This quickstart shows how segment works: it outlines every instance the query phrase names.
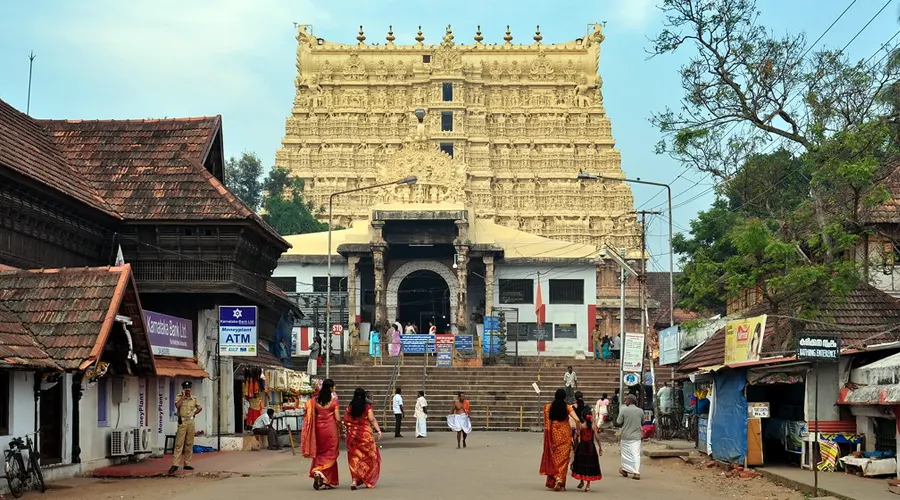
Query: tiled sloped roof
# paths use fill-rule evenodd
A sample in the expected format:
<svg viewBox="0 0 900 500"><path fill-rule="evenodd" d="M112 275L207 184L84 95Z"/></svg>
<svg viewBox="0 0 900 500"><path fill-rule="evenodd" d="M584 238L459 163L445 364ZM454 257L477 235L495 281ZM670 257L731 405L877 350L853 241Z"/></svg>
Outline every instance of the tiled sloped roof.
<svg viewBox="0 0 900 500"><path fill-rule="evenodd" d="M51 370L57 371L61 369L50 357L38 343L32 334L19 318L2 304L0 304L0 368L25 368Z"/></svg>
<svg viewBox="0 0 900 500"><path fill-rule="evenodd" d="M200 367L196 360L191 358L177 358L160 356L155 358L156 372L157 376L162 377L170 377L174 378L179 377L204 379L208 377L207 371Z"/></svg>
<svg viewBox="0 0 900 500"><path fill-rule="evenodd" d="M21 270L0 272L0 302L20 319L25 326L33 333L48 355L65 370L80 369L100 356L123 298L131 281L130 265L116 267L90 268L73 268L50 270ZM136 341L141 335L134 335Z"/></svg>
<svg viewBox="0 0 900 500"><path fill-rule="evenodd" d="M668 272L648 272L646 284L647 286L647 296L659 302L659 307L653 314L651 312L650 323L669 323L669 311L671 307L670 300L670 276ZM674 314L676 322L679 322L679 317L691 319L692 316L676 307ZM680 299L677 288L674 288L674 301L676 306ZM682 273L673 273L673 278L676 282Z"/></svg>
<svg viewBox="0 0 900 500"><path fill-rule="evenodd" d="M880 184L887 192L890 199L873 207L868 209L868 213L864 215L866 221L870 223L900 223L900 156L885 163L883 170L884 179Z"/></svg>
<svg viewBox="0 0 900 500"><path fill-rule="evenodd" d="M0 99L0 164L22 175L37 181L65 194L84 204L108 213L112 210L93 187L72 169L64 156L60 154L46 130L31 118Z"/></svg>

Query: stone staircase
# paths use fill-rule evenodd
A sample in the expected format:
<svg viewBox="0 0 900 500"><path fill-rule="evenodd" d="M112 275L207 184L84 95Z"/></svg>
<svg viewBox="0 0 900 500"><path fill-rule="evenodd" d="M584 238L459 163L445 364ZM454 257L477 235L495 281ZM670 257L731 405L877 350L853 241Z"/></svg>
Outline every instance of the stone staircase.
<svg viewBox="0 0 900 500"><path fill-rule="evenodd" d="M538 430L542 429L542 407L553 398L554 391L562 386L562 378L567 366L572 365L578 376L579 386L589 404L593 404L604 392L611 396L618 385L618 367L615 363L591 360L574 360L563 358L521 358L521 366L499 365L479 367L434 367L434 357L404 356L396 386L402 387L407 417L403 424L403 432L412 434L414 427L413 410L418 391L424 388L429 405L429 431L448 430L445 421L459 390L465 392L470 402L473 428L480 430L519 431ZM331 377L335 382L342 407L349 402L356 387L362 387L372 393L376 415L385 430L393 429L393 415L390 407L391 379L395 369L393 363L377 366L367 363L363 365L336 365L331 368ZM657 381L667 381L672 379L672 369L657 369ZM531 386L537 381L542 393L537 395ZM393 359L385 358L385 363L392 363Z"/></svg>

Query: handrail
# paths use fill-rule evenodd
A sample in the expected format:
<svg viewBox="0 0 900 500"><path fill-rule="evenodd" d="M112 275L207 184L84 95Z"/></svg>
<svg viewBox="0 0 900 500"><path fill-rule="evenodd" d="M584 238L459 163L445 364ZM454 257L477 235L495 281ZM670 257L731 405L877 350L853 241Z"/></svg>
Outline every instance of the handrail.
<svg viewBox="0 0 900 500"><path fill-rule="evenodd" d="M399 378L399 373L402 357L403 356L397 356L394 362L394 367L389 384L389 388L384 397L384 403L382 407L382 421L385 422L387 418L387 408L391 401L392 396L395 391L397 382Z"/></svg>

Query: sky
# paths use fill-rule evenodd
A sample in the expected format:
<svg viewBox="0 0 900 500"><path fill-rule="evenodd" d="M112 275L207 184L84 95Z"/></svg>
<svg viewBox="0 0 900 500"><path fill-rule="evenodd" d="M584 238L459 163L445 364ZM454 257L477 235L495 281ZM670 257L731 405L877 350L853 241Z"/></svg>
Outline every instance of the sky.
<svg viewBox="0 0 900 500"><path fill-rule="evenodd" d="M565 42L584 35L589 23L606 22L600 62L605 104L627 177L672 184L675 232L683 231L698 212L708 207L714 198L709 179L653 151L661 135L647 120L653 112L678 105L682 94L678 72L690 53L647 58L648 39L661 30L663 19L656 5L663 0L531 1L527 0L445 1L176 0L37 0L29 2L0 1L0 98L21 110L26 109L30 53L35 53L30 115L40 118L75 119L117 119L222 115L226 157L252 150L270 167L280 144L295 93L295 24L312 24L315 35L335 42L353 43L362 24L369 42L382 42L390 24L399 43L411 43L420 24L428 43L436 43L449 23L458 43L470 43L479 24L487 43L501 42L508 24L515 42L529 43L538 24L546 43ZM757 0L762 22L777 33L805 31L811 41L817 39L849 4L854 4L816 47L842 48L886 2L879 0ZM868 58L900 28L897 20L900 0L894 0L846 50L855 59ZM667 217L658 216L648 224L648 242L653 258L651 269L668 269ZM644 210L665 210L665 196L655 188L634 185L635 207Z"/></svg>

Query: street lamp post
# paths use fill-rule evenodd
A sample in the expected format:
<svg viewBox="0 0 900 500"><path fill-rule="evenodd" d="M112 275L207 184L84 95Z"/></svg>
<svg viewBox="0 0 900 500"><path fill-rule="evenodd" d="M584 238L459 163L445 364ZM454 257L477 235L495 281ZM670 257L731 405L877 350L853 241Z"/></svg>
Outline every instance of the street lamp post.
<svg viewBox="0 0 900 500"><path fill-rule="evenodd" d="M393 185L409 185L414 184L418 181L416 176L408 176L398 180L341 191L330 194L328 203L327 272L326 322L327 334L327 343L325 366L326 378L330 378L330 358L332 347L331 317L332 303L332 289L331 285L332 269L332 243L333 221L333 202L334 198L341 195ZM356 312L351 310L350 315Z"/></svg>
<svg viewBox="0 0 900 500"><path fill-rule="evenodd" d="M596 180L600 179L618 181L633 183L663 187L667 189L668 201L668 205L669 233L668 237L670 249L669 256L669 316L670 320L669 327L674 326L674 251L672 246L673 240L673 225L672 202L671 186L667 184L641 180L615 177L587 173L579 171L577 178L581 180Z"/></svg>

